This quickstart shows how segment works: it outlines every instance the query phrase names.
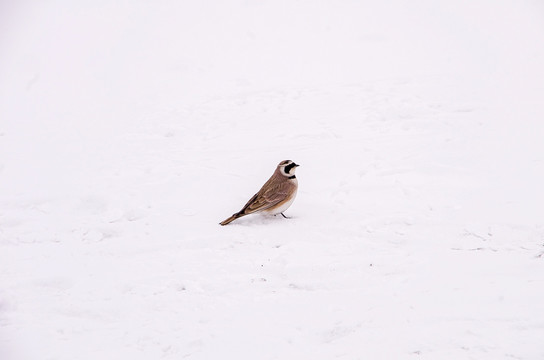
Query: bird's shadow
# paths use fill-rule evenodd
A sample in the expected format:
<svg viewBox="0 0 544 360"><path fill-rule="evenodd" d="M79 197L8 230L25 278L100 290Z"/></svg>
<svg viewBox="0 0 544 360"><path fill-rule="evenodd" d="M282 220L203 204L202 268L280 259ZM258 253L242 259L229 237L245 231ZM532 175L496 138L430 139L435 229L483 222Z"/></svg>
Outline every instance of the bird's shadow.
<svg viewBox="0 0 544 360"><path fill-rule="evenodd" d="M262 225L279 224L283 222L288 222L298 217L290 215L284 218L281 214L273 215L256 215L251 215L247 216L237 219L229 225L241 225L245 226Z"/></svg>

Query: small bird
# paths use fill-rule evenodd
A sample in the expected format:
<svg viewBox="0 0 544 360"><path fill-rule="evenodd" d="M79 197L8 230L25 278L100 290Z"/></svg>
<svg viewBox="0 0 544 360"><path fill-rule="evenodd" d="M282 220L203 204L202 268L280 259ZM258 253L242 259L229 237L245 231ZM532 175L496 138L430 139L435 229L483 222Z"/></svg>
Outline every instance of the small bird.
<svg viewBox="0 0 544 360"><path fill-rule="evenodd" d="M239 218L253 213L260 212L273 215L280 214L285 218L284 211L288 209L293 202L296 196L298 187L298 182L294 172L299 165L290 160L285 160L279 163L275 171L268 181L261 188L246 204L241 210L219 224L223 226Z"/></svg>

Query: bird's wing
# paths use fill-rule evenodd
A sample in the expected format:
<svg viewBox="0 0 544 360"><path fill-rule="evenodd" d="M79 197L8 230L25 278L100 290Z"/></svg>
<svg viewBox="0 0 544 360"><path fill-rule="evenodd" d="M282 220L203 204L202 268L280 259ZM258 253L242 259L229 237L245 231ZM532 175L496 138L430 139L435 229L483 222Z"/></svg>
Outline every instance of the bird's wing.
<svg viewBox="0 0 544 360"><path fill-rule="evenodd" d="M267 184L256 194L254 195L242 209L239 213L248 214L253 213L258 211L262 211L275 206L285 200L289 195L291 191L292 184L285 182L281 182L274 186L267 186Z"/></svg>

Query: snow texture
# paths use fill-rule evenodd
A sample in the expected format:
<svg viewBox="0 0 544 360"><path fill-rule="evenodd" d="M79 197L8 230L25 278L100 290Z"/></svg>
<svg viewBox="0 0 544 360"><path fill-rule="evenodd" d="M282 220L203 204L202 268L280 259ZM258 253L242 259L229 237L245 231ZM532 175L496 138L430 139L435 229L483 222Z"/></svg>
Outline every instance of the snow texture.
<svg viewBox="0 0 544 360"><path fill-rule="evenodd" d="M479 359L544 360L544 5L539 0L383 1L190 1L21 0L0 3L0 360L182 359ZM285 158L298 162L299 193L286 218L252 215L221 228L218 223L243 206Z"/></svg>

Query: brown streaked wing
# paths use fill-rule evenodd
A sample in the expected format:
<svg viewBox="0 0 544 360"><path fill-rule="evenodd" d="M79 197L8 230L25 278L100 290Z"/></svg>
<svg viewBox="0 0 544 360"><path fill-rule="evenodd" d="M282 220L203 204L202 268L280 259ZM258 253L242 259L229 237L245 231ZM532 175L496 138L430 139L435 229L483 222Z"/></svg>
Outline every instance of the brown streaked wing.
<svg viewBox="0 0 544 360"><path fill-rule="evenodd" d="M259 194L260 193L256 193L243 207L238 213L243 214L248 214L251 212L246 212L246 211L251 204L258 198Z"/></svg>
<svg viewBox="0 0 544 360"><path fill-rule="evenodd" d="M249 214L257 211L261 211L275 206L285 200L292 191L294 185L289 182L285 181L281 181L274 185L265 184L261 190L247 203L243 210L244 214Z"/></svg>

